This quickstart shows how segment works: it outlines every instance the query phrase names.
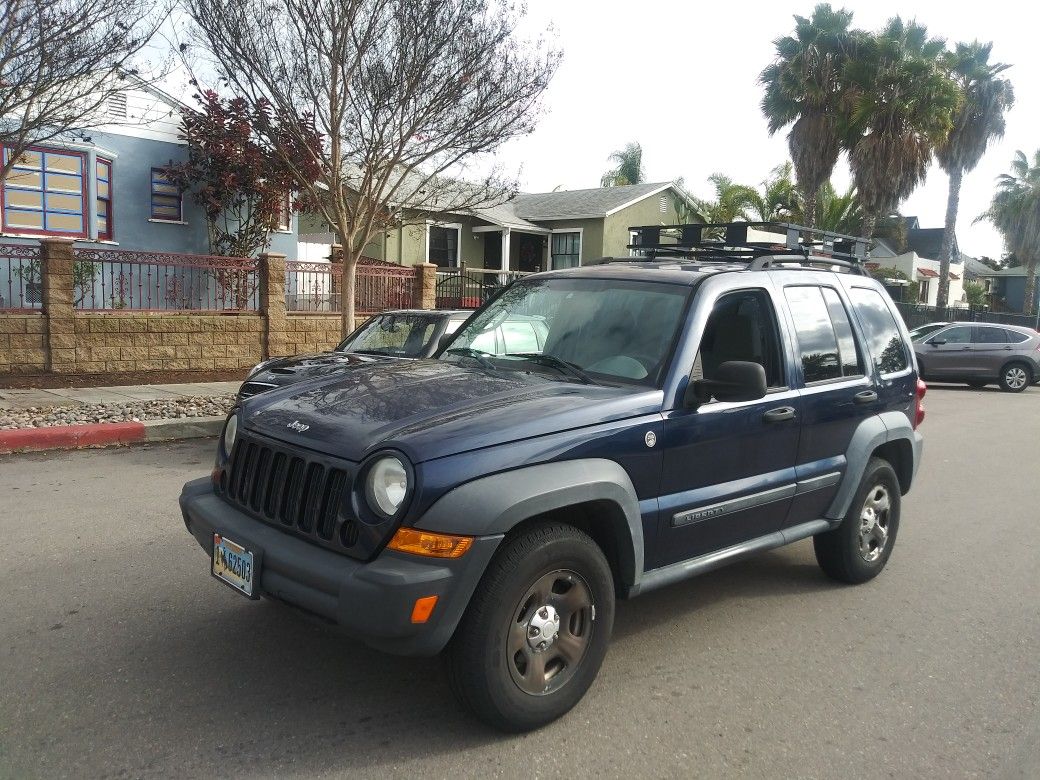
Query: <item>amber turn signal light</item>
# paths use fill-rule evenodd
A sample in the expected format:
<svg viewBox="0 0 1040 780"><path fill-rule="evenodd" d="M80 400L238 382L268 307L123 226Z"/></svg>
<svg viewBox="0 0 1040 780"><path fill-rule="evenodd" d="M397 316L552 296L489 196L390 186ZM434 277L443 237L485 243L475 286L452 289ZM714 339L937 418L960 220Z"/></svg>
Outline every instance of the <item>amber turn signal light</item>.
<svg viewBox="0 0 1040 780"><path fill-rule="evenodd" d="M418 624L426 623L430 616L438 600L438 596L434 595L416 599L411 616L411 623Z"/></svg>
<svg viewBox="0 0 1040 780"><path fill-rule="evenodd" d="M408 528L400 528L388 544L389 549L427 557L444 558L459 558L467 552L473 541L472 537L434 533Z"/></svg>

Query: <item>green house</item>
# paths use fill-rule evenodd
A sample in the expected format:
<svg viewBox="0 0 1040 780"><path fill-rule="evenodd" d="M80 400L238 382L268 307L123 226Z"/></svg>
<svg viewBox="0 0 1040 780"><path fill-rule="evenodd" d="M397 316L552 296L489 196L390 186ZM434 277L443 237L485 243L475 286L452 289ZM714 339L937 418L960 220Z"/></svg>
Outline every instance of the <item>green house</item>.
<svg viewBox="0 0 1040 780"><path fill-rule="evenodd" d="M489 208L468 209L461 213L443 213L432 219L404 213L403 225L386 233L366 248L365 255L404 266L428 262L447 268L464 266L468 268L530 272L574 267L605 256L629 256L632 239L629 227L679 223L677 208L685 196L673 183L651 183L613 187L543 193L521 193L506 203ZM328 228L301 216L301 242L311 241L307 234Z"/></svg>

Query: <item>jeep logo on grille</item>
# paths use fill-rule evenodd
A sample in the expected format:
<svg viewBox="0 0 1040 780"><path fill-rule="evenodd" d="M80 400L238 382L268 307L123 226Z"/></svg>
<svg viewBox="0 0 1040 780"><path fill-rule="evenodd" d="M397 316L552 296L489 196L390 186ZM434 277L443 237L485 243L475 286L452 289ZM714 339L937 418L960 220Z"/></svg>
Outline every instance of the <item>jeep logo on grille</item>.
<svg viewBox="0 0 1040 780"><path fill-rule="evenodd" d="M308 430L310 426L302 423L297 420L295 420L285 426L297 432L302 433Z"/></svg>

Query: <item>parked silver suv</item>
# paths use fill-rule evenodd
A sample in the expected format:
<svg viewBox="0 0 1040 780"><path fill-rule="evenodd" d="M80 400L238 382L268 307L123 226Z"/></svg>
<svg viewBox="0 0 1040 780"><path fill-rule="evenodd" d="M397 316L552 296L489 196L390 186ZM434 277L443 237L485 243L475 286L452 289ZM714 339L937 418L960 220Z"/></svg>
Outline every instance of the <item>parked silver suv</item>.
<svg viewBox="0 0 1040 780"><path fill-rule="evenodd" d="M1040 378L1040 333L1025 327L984 323L952 323L940 329L919 336L913 341L919 369L923 378L928 381L964 382L973 387L982 387L988 384L998 384L1005 392L1020 392Z"/></svg>

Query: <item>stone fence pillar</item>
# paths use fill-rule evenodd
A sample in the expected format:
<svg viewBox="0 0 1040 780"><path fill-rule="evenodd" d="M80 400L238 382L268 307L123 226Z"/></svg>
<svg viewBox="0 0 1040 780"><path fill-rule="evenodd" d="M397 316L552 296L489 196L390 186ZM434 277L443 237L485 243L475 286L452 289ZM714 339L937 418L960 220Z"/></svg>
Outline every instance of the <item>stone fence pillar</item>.
<svg viewBox="0 0 1040 780"><path fill-rule="evenodd" d="M436 272L438 267L434 264L428 263L413 265L416 274L413 296L413 307L420 309L436 309Z"/></svg>
<svg viewBox="0 0 1040 780"><path fill-rule="evenodd" d="M61 238L41 238L40 243L41 258L40 269L42 288L42 303L46 324L46 344L45 367L47 371L66 373L76 371L76 339L74 313L74 269L73 240Z"/></svg>
<svg viewBox="0 0 1040 780"><path fill-rule="evenodd" d="M289 354L288 323L285 298L286 257L283 253L262 253L258 258L259 308L263 323L261 353L263 359Z"/></svg>

